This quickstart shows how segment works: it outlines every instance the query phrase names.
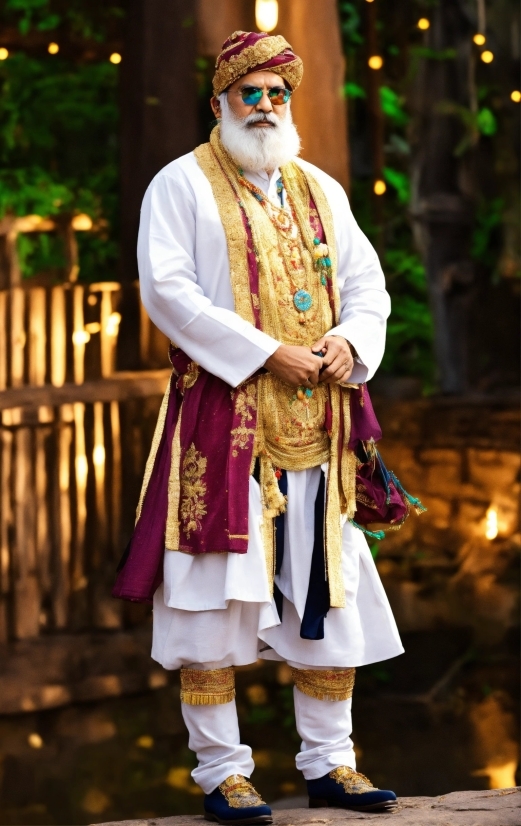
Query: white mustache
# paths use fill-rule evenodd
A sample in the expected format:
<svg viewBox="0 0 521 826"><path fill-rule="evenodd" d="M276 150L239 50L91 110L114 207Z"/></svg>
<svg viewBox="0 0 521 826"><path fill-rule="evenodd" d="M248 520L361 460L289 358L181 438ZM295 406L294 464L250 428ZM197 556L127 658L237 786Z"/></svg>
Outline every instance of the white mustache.
<svg viewBox="0 0 521 826"><path fill-rule="evenodd" d="M260 113L247 116L244 120L245 126L249 126L256 123L266 122L271 124L272 126L276 127L280 126L279 125L277 117L274 113Z"/></svg>

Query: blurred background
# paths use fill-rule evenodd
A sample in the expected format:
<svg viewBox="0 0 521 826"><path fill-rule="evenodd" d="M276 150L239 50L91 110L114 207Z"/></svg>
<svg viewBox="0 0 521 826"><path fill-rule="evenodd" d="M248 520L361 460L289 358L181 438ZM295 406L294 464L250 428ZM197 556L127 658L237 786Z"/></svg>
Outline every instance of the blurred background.
<svg viewBox="0 0 521 826"><path fill-rule="evenodd" d="M371 389L384 434L381 449L386 462L429 511L371 549L404 638L405 656L358 670L353 733L361 770L380 786L408 796L513 786L518 772L519 574L519 173L520 49L519 6L512 0L278 0L2 0L0 15L0 818L1 824L81 824L104 820L200 812L202 794L189 777L194 763L180 717L178 675L165 672L150 660L150 608L110 599L116 563L131 533L141 479L160 402L169 374L166 341L140 306L135 251L140 201L150 180L162 166L208 139L212 118L209 102L214 61L226 36L239 29L281 32L305 62L305 77L292 105L306 158L334 176L348 191L356 218L379 252L393 302L386 355ZM290 679L286 665L258 664L238 672L238 698L244 739L254 747L257 785L269 802L299 798L306 792L293 760L296 748Z"/></svg>

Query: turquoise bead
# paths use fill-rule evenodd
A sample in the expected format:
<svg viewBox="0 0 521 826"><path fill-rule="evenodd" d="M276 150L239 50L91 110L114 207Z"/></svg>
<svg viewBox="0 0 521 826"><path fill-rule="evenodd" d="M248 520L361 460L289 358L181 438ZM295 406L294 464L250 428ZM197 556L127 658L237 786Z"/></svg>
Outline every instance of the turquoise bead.
<svg viewBox="0 0 521 826"><path fill-rule="evenodd" d="M296 308L299 312L304 312L308 311L311 307L313 303L312 297L307 291L303 290L299 290L294 294L293 298L294 304Z"/></svg>
<svg viewBox="0 0 521 826"><path fill-rule="evenodd" d="M322 275L321 278L321 282L323 286L325 286L327 285L327 281L325 277L325 276Z"/></svg>
<svg viewBox="0 0 521 826"><path fill-rule="evenodd" d="M308 398L312 397L312 391L310 388L306 388L304 391L306 397Z"/></svg>
<svg viewBox="0 0 521 826"><path fill-rule="evenodd" d="M320 244L320 239L316 237L313 240L314 245L316 245Z"/></svg>
<svg viewBox="0 0 521 826"><path fill-rule="evenodd" d="M327 267L331 267L331 261L329 257L326 257L325 259L325 263Z"/></svg>

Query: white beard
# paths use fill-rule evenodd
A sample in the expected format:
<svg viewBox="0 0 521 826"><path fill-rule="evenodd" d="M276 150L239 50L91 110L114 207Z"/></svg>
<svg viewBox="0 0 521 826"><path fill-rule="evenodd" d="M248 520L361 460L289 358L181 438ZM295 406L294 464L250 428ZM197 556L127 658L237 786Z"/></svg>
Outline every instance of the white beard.
<svg viewBox="0 0 521 826"><path fill-rule="evenodd" d="M300 149L300 140L296 127L293 123L289 101L284 116L280 117L273 112L264 114L255 113L243 119L237 117L230 108L226 92L218 97L221 104L220 137L224 147L241 168L254 172L274 170L298 156ZM270 127L256 127L249 125L262 120L267 120L274 125Z"/></svg>

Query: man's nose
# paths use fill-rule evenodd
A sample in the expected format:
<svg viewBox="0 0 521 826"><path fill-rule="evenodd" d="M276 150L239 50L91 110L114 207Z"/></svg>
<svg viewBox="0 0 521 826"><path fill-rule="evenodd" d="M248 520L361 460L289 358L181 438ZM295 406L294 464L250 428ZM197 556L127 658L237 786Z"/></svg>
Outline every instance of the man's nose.
<svg viewBox="0 0 521 826"><path fill-rule="evenodd" d="M264 91L263 95L261 99L256 106L256 111L262 112L264 113L268 113L273 111L273 107L270 99L269 99L267 91Z"/></svg>

